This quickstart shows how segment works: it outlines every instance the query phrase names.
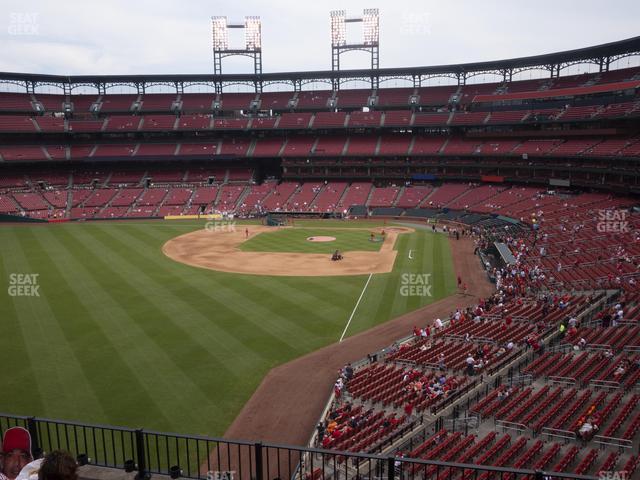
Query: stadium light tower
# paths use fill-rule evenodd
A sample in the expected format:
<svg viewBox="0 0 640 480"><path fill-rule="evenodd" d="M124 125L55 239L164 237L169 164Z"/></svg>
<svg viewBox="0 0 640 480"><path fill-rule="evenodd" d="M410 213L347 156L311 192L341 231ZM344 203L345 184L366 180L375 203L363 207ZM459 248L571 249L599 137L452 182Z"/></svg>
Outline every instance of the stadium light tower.
<svg viewBox="0 0 640 480"><path fill-rule="evenodd" d="M246 16L243 23L228 23L226 16L212 16L212 23L213 46L214 64L214 74L218 75L222 74L222 59L229 56L247 56L253 58L254 62L254 72L257 76L262 73L261 25L261 21L259 16ZM230 48L228 30L229 28L238 29L244 29L245 39L245 43L244 48Z"/></svg>
<svg viewBox="0 0 640 480"><path fill-rule="evenodd" d="M379 11L377 8L363 9L363 16L355 18L347 18L345 10L336 10L330 12L332 50L332 71L340 71L340 55L348 51L354 51L358 50L362 51L369 52L371 56L371 70L379 69ZM347 23L363 23L363 38L362 43L352 44L347 44L346 39L346 35Z"/></svg>

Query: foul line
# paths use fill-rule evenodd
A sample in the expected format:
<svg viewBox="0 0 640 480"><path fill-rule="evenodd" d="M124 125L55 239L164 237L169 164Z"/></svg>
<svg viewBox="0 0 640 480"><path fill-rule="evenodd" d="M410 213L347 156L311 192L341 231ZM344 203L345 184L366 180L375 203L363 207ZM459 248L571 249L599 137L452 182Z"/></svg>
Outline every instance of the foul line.
<svg viewBox="0 0 640 480"><path fill-rule="evenodd" d="M367 281L353 310L339 340L339 344L342 341L351 322L362 298L371 279L373 274L371 273L369 276Z"/></svg>

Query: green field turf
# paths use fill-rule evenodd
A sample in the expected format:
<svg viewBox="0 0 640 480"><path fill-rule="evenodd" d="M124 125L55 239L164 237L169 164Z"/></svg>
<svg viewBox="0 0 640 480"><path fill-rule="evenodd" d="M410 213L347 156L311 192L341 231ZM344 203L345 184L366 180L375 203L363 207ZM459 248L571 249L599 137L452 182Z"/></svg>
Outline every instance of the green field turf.
<svg viewBox="0 0 640 480"><path fill-rule="evenodd" d="M315 227L310 229L305 226L289 228L261 233L241 244L240 249L246 251L281 252L314 253L320 253L329 255L337 249L342 252L355 251L379 251L382 243L380 234L375 236L378 241L370 241L370 232L366 229L357 229L351 228L339 229ZM308 238L316 236L329 236L336 237L335 241L323 243L309 241Z"/></svg>
<svg viewBox="0 0 640 480"><path fill-rule="evenodd" d="M0 294L2 389L0 412L136 427L193 434L222 435L270 368L338 340L369 276L339 277L266 277L220 273L176 263L160 253L167 239L204 227L204 222L134 221L46 225L0 226L0 277L3 288ZM399 252L393 273L373 275L345 336L352 335L454 292L455 284L447 238L424 231L399 237L396 246ZM432 273L432 297L401 296L402 273ZM39 296L9 296L12 274L38 274ZM308 222L304 226L363 226L341 222Z"/></svg>

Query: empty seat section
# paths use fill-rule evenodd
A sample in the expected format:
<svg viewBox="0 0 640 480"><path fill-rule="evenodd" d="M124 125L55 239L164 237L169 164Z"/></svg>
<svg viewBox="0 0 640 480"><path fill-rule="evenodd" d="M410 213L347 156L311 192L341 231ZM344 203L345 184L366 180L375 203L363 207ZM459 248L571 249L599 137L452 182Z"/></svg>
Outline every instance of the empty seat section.
<svg viewBox="0 0 640 480"><path fill-rule="evenodd" d="M181 143L179 154L182 155L205 155L210 156L217 155L218 143Z"/></svg>
<svg viewBox="0 0 640 480"><path fill-rule="evenodd" d="M249 193L245 198L243 202L239 205L237 210L239 214L249 215L248 214L261 212L263 207L263 202L267 195L271 193L275 187L274 182L267 181L261 185L251 185L250 188Z"/></svg>
<svg viewBox="0 0 640 480"><path fill-rule="evenodd" d="M372 193L371 198L368 204L369 207L388 207L392 206L398 195L400 188L398 187L375 187Z"/></svg>
<svg viewBox="0 0 640 480"><path fill-rule="evenodd" d="M220 119L214 119L213 126L214 129L243 129L247 128L248 119L244 118L224 118Z"/></svg>
<svg viewBox="0 0 640 480"><path fill-rule="evenodd" d="M375 128L380 127L382 116L382 112L356 112L358 111L350 113L349 122L348 126L351 128L364 127L373 127Z"/></svg>
<svg viewBox="0 0 640 480"><path fill-rule="evenodd" d="M327 128L344 128L346 121L346 113L342 112L317 112L312 125L314 129Z"/></svg>
<svg viewBox="0 0 640 480"><path fill-rule="evenodd" d="M36 146L0 146L0 156L5 162L20 161L47 161L48 159L45 155L42 147Z"/></svg>
<svg viewBox="0 0 640 480"><path fill-rule="evenodd" d="M296 190L298 188L299 184L295 182L283 182L275 187L272 194L271 194L264 200L263 205L265 211L273 211L282 210L290 197Z"/></svg>
<svg viewBox="0 0 640 480"><path fill-rule="evenodd" d="M29 112L33 112L33 108L31 104L31 99L30 95L19 93L0 93L0 111L10 111Z"/></svg>
<svg viewBox="0 0 640 480"><path fill-rule="evenodd" d="M65 95L45 94L35 94L36 101L42 104L46 112L63 112L63 105L65 101Z"/></svg>
<svg viewBox="0 0 640 480"><path fill-rule="evenodd" d="M100 112L129 112L132 107L134 102L137 100L138 96L137 94L127 95L128 94L118 95L106 95L102 96L101 101L101 105Z"/></svg>
<svg viewBox="0 0 640 480"><path fill-rule="evenodd" d="M348 185L348 182L328 182L324 187L317 197L312 210L319 212L332 212L337 210L338 202L344 193Z"/></svg>
<svg viewBox="0 0 640 480"><path fill-rule="evenodd" d="M481 139L453 138L450 138L449 141L444 148L441 153L448 155L468 155L478 153L482 144L483 140Z"/></svg>
<svg viewBox="0 0 640 480"><path fill-rule="evenodd" d="M327 108L327 103L334 93L330 90L326 90L324 91L302 91L298 93L297 102L297 109L323 109Z"/></svg>
<svg viewBox="0 0 640 480"><path fill-rule="evenodd" d="M452 95L457 91L458 87L457 85L451 85L449 86L438 86L418 88L417 93L419 97L418 104L422 106L438 106L447 105Z"/></svg>
<svg viewBox="0 0 640 480"><path fill-rule="evenodd" d="M141 117L137 116L121 115L112 115L107 118L107 123L105 127L104 126L104 131L112 132L125 131L130 132L137 131L141 122Z"/></svg>
<svg viewBox="0 0 640 480"><path fill-rule="evenodd" d="M256 93L224 93L220 95L221 107L221 111L228 111L249 110L251 101L256 98Z"/></svg>
<svg viewBox="0 0 640 480"><path fill-rule="evenodd" d="M312 115L311 113L283 113L278 124L278 129L304 129L308 128Z"/></svg>
<svg viewBox="0 0 640 480"><path fill-rule="evenodd" d="M176 122L176 117L173 115L147 115L143 117L143 122L139 128L139 130L144 131L168 131L173 130Z"/></svg>
<svg viewBox="0 0 640 480"><path fill-rule="evenodd" d="M310 210L311 204L314 199L322 187L322 183L309 182L305 183L293 194L285 205L285 211L306 212Z"/></svg>
<svg viewBox="0 0 640 480"><path fill-rule="evenodd" d="M410 126L413 114L412 112L408 111L385 111L384 114L384 127L395 126Z"/></svg>
<svg viewBox="0 0 640 480"><path fill-rule="evenodd" d="M425 200L429 194L433 191L433 187L429 186L408 186L401 195L397 202L396 206L400 208L416 208L421 202Z"/></svg>
<svg viewBox="0 0 640 480"><path fill-rule="evenodd" d="M256 117L251 120L251 128L256 129L271 129L275 128L279 117Z"/></svg>
<svg viewBox="0 0 640 480"><path fill-rule="evenodd" d="M30 116L12 115L4 115L0 117L0 132L12 133L13 132L37 132L36 127L33 121Z"/></svg>
<svg viewBox="0 0 640 480"><path fill-rule="evenodd" d="M430 137L416 136L411 151L411 155L433 155L437 154L442 147L446 139L441 137Z"/></svg>
<svg viewBox="0 0 640 480"><path fill-rule="evenodd" d="M367 182L353 182L350 186L346 194L343 199L339 204L339 208L344 208L345 210L355 205L365 205L372 187L371 183Z"/></svg>
<svg viewBox="0 0 640 480"><path fill-rule="evenodd" d="M55 132L60 133L64 132L65 126L65 121L63 117L56 117L49 115L44 116L36 117L34 119L41 131L46 132Z"/></svg>
<svg viewBox="0 0 640 480"><path fill-rule="evenodd" d="M260 110L284 110L289 108L289 101L293 98L294 92L264 92L260 94Z"/></svg>
<svg viewBox="0 0 640 480"><path fill-rule="evenodd" d="M450 113L416 113L414 116L414 126L445 126L449 118Z"/></svg>
<svg viewBox="0 0 640 480"><path fill-rule="evenodd" d="M70 148L70 153L71 159L76 160L87 158L89 157L96 147L95 145L72 145Z"/></svg>
<svg viewBox="0 0 640 480"><path fill-rule="evenodd" d="M489 112L458 112L454 114L452 119L450 123L452 125L482 125L487 117Z"/></svg>
<svg viewBox="0 0 640 480"><path fill-rule="evenodd" d="M155 206L159 205L167 194L168 189L164 188L151 188L143 191L136 203L139 206Z"/></svg>
<svg viewBox="0 0 640 480"><path fill-rule="evenodd" d="M346 138L341 135L331 135L327 136L323 136L319 137L314 150L314 155L319 156L340 156L344 148Z"/></svg>
<svg viewBox="0 0 640 480"><path fill-rule="evenodd" d="M387 134L381 136L378 154L381 155L407 155L411 140L411 136L399 134L397 135Z"/></svg>
<svg viewBox="0 0 640 480"><path fill-rule="evenodd" d="M431 195L428 200L428 204L437 208L439 208L447 205L470 188L468 184L446 184L437 188Z"/></svg>
<svg viewBox="0 0 640 480"><path fill-rule="evenodd" d="M135 155L141 157L148 156L173 156L175 152L176 148L176 144L159 144L141 143Z"/></svg>
<svg viewBox="0 0 640 480"><path fill-rule="evenodd" d="M253 153L253 157L273 157L278 156L283 146L283 138L262 138L257 140Z"/></svg>
<svg viewBox="0 0 640 480"><path fill-rule="evenodd" d="M68 128L69 132L81 133L84 132L98 132L102 130L106 123L106 119L94 119L92 118L80 119L75 118L68 121L69 125Z"/></svg>
<svg viewBox="0 0 640 480"><path fill-rule="evenodd" d="M337 105L340 108L361 108L367 106L369 97L371 96L372 91L369 89L346 89L344 90L340 90L336 93Z"/></svg>
<svg viewBox="0 0 640 480"><path fill-rule="evenodd" d="M185 114L179 117L177 125L177 130L206 130L210 129L212 120L211 116L207 114L197 113L191 114Z"/></svg>
<svg viewBox="0 0 640 480"><path fill-rule="evenodd" d="M376 147L378 140L378 136L350 136L346 154L349 155L374 155Z"/></svg>
<svg viewBox="0 0 640 480"><path fill-rule="evenodd" d="M199 93L186 93L181 95L182 109L181 109L183 113L193 113L197 112L204 113L211 113L213 110L212 104L217 94L211 93L207 93L203 94Z"/></svg>
<svg viewBox="0 0 640 480"><path fill-rule="evenodd" d="M93 154L94 157L131 157L135 149L135 145L129 144L123 145L98 145L96 149Z"/></svg>
<svg viewBox="0 0 640 480"><path fill-rule="evenodd" d="M141 111L146 112L169 112L173 103L177 98L177 94L145 94L142 97Z"/></svg>
<svg viewBox="0 0 640 480"><path fill-rule="evenodd" d="M46 151L53 161L54 160L59 161L66 160L67 147L60 145L55 146L49 146L45 147Z"/></svg>
<svg viewBox="0 0 640 480"><path fill-rule="evenodd" d="M410 105L410 98L413 94L414 90L413 88L379 88L377 92L378 101L377 105L380 107L396 107L405 108Z"/></svg>
<svg viewBox="0 0 640 480"><path fill-rule="evenodd" d="M239 156L245 156L249 147L250 143L249 139L232 138L223 140L220 151L220 155Z"/></svg>
<svg viewBox="0 0 640 480"><path fill-rule="evenodd" d="M283 151L282 152L282 156L287 156L291 157L296 156L305 156L310 155L312 147L315 141L315 137L305 136L290 136L287 140Z"/></svg>

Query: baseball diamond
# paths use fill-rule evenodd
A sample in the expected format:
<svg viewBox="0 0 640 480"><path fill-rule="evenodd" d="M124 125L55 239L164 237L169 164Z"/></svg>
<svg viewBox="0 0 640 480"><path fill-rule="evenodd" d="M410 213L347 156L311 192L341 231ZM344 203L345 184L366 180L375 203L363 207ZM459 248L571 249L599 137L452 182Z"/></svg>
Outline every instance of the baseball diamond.
<svg viewBox="0 0 640 480"><path fill-rule="evenodd" d="M636 36L640 2L581 2L579 8L557 3L480 2L379 2L326 13L319 2L245 2L254 12L223 2L100 2L100 10L76 0L45 5L43 0L7 1L0 83L0 480L150 479L251 480L640 480L640 37ZM326 51L315 47L323 28ZM343 56L357 52L362 63Z"/></svg>

